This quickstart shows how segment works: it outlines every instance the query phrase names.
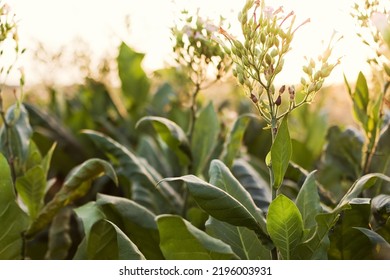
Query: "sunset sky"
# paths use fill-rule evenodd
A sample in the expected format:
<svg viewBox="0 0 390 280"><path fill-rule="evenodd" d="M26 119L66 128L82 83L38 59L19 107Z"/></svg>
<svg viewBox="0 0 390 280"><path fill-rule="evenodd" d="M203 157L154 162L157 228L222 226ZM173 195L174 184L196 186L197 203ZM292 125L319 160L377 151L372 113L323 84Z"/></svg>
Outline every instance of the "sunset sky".
<svg viewBox="0 0 390 280"><path fill-rule="evenodd" d="M115 49L120 40L124 40L137 50L147 54L144 63L144 67L148 72L164 66L171 51L170 33L169 28L182 9L195 10L199 7L201 15L218 20L219 15L223 15L232 26L232 32L239 32L237 17L238 12L246 0L136 0L33 0L7 0L19 19L20 35L22 41L28 50L30 43L39 40L46 44L50 48L56 48L69 42L76 37L81 37L89 44L95 57L99 57L108 49ZM301 75L301 68L304 56L318 56L334 30L345 38L335 46L334 59L342 57L342 63L331 77L332 82L342 82L342 72L347 73L347 77L354 80L359 70L365 70L366 50L355 35L356 29L355 23L349 14L354 1L350 0L294 0L274 0L265 2L278 8L281 4L286 12L294 10L297 16L297 22L310 18L311 22L300 29L295 38L292 51L287 60L283 78L289 82L298 82ZM24 60L28 82L35 79L28 53ZM125 29L124 19L129 14L131 21L131 32L129 36Z"/></svg>

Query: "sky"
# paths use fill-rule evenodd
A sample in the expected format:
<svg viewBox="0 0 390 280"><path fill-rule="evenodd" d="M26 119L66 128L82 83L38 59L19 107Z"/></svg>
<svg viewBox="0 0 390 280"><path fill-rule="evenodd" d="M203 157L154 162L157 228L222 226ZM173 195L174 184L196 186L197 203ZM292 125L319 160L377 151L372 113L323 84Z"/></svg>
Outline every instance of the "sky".
<svg viewBox="0 0 390 280"><path fill-rule="evenodd" d="M182 9L195 10L199 7L201 15L218 20L220 15L224 16L232 26L232 32L239 32L237 14L244 4L245 0L93 0L7 0L19 20L19 36L22 42L27 48L27 54L23 61L28 82L32 82L37 79L34 67L29 57L29 47L33 42L41 41L49 48L57 49L63 45L69 44L77 37L81 38L89 44L92 57L98 57L102 55L108 50L114 50L122 39L138 51L145 53L144 67L148 73L162 67L167 63L171 54L170 28ZM304 61L303 56L314 57L319 55L334 31L343 36L342 40L336 44L333 59L341 58L341 62L330 78L330 82L342 82L344 72L348 78L354 80L360 70L367 71L366 62L367 51L355 35L356 29L355 23L349 14L354 0L270 0L265 2L275 7L283 6L286 12L293 10L297 16L297 23L310 17L310 23L306 25L297 32L292 46L293 50L286 59L286 64L282 78L288 83L299 82ZM125 24L126 15L130 17L130 34L126 31Z"/></svg>

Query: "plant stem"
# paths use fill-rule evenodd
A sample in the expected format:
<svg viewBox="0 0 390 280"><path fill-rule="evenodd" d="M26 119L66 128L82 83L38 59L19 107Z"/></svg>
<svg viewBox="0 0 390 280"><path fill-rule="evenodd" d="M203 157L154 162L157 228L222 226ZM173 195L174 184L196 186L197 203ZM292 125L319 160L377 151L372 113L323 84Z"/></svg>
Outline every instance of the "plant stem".
<svg viewBox="0 0 390 280"><path fill-rule="evenodd" d="M193 133L196 121L197 106L196 101L197 96L200 91L200 83L196 83L194 91L191 97L191 104L190 111L191 113L189 126L187 134L188 138L191 144L191 142Z"/></svg>

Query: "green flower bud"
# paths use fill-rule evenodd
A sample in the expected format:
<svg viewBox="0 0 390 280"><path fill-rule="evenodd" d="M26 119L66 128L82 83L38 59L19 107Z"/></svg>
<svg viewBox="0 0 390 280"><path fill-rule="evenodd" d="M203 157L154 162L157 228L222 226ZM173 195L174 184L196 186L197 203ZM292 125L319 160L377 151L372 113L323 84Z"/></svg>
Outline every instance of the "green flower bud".
<svg viewBox="0 0 390 280"><path fill-rule="evenodd" d="M265 60L268 65L271 65L273 61L272 57L267 53L265 57Z"/></svg>
<svg viewBox="0 0 390 280"><path fill-rule="evenodd" d="M317 92L318 91L322 88L323 84L323 80L319 82L318 82L315 87L315 91Z"/></svg>
<svg viewBox="0 0 390 280"><path fill-rule="evenodd" d="M302 76L301 80L301 84L304 86L308 83L306 81Z"/></svg>
<svg viewBox="0 0 390 280"><path fill-rule="evenodd" d="M390 77L390 63L389 65L385 63L384 62L383 67L387 75Z"/></svg>
<svg viewBox="0 0 390 280"><path fill-rule="evenodd" d="M275 47L271 52L271 57L276 57L279 53L277 49Z"/></svg>
<svg viewBox="0 0 390 280"><path fill-rule="evenodd" d="M244 75L242 73L238 73L238 79L240 84L243 85L244 85L245 81L244 79Z"/></svg>

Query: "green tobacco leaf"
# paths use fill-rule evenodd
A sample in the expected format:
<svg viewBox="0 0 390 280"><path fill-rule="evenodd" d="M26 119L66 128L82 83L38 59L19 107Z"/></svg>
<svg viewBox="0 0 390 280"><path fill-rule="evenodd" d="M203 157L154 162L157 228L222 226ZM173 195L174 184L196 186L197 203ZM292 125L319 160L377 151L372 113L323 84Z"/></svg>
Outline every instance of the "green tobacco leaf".
<svg viewBox="0 0 390 280"><path fill-rule="evenodd" d="M168 215L162 215L157 217L157 223L160 234L160 247L166 259L171 260L224 260L237 259L237 257L232 250L230 246L198 229L182 218L178 216Z"/></svg>
<svg viewBox="0 0 390 280"><path fill-rule="evenodd" d="M231 167L233 163L234 159L237 155L240 149L242 140L244 136L245 131L252 115L247 114L241 116L237 118L224 144L223 153L222 151L221 160L227 165L225 166Z"/></svg>
<svg viewBox="0 0 390 280"><path fill-rule="evenodd" d="M271 165L273 172L274 179L273 184L273 188L279 188L281 185L292 155L292 146L289 131L288 129L287 116L283 118L283 119L280 125L274 142L271 148L270 154L271 156Z"/></svg>
<svg viewBox="0 0 390 280"><path fill-rule="evenodd" d="M141 119L136 125L138 127L143 123L148 122L152 123L154 128L157 133L161 138L175 153L179 159L181 165L188 165L191 159L191 151L190 147L189 142L186 135L182 129L177 124L170 120L165 118L159 117L148 116Z"/></svg>
<svg viewBox="0 0 390 280"><path fill-rule="evenodd" d="M157 201L163 204L160 208L164 210L177 212L181 211L183 204L183 200L171 186L165 182L161 182L158 189L155 187L158 182L162 180L162 176L149 164L136 156L125 147L121 145L112 139L100 133L89 130L84 130L84 133L100 148L108 155L108 157L119 163L123 173L129 181L136 181L143 187L148 189L153 195L157 197Z"/></svg>
<svg viewBox="0 0 390 280"><path fill-rule="evenodd" d="M28 113L25 107L22 105L15 104L9 108L6 114L6 120L8 124L7 131L4 125L0 132L0 151L3 151L5 155L10 156L8 147L6 146L9 141L12 152L12 155L16 164L17 168L17 173L21 173L20 165L24 163L27 158L29 151L29 145L31 136L33 132L31 127L29 121ZM9 136L7 140L7 132Z"/></svg>
<svg viewBox="0 0 390 280"><path fill-rule="evenodd" d="M381 195L374 197L371 202L371 211L375 220L375 223L379 226L385 225L387 221L390 217L390 195L381 194Z"/></svg>
<svg viewBox="0 0 390 280"><path fill-rule="evenodd" d="M271 259L270 249L269 251L261 242L258 238L255 232L244 227L237 227L210 217L206 224L206 232L212 236L219 239L225 243L230 245L235 254L243 260L266 260Z"/></svg>
<svg viewBox="0 0 390 280"><path fill-rule="evenodd" d="M271 193L269 185L256 171L248 162L243 159L238 159L234 161L232 169L232 173L251 196L256 206L261 209L264 213L268 212L268 208L271 200Z"/></svg>
<svg viewBox="0 0 390 280"><path fill-rule="evenodd" d="M32 220L36 218L44 203L44 199L46 184L46 176L45 172L41 166L35 166L27 171L23 176L17 178L16 183L16 188L23 202L28 208L28 212Z"/></svg>
<svg viewBox="0 0 390 280"><path fill-rule="evenodd" d="M45 173L45 177L47 177L50 167L51 163L51 160L55 149L57 145L58 144L54 143L45 156L42 160L41 164L44 172Z"/></svg>
<svg viewBox="0 0 390 280"><path fill-rule="evenodd" d="M320 198L317 187L315 176L316 171L312 171L307 177L299 192L296 200L296 204L302 216L303 220L304 228L310 230L315 228L316 222L315 218L318 214L322 212L322 208L320 204Z"/></svg>
<svg viewBox="0 0 390 280"><path fill-rule="evenodd" d="M383 173L388 176L390 176L390 144L389 146L390 140L390 122L382 131L379 138L375 151L373 155L369 169L370 173ZM390 187L390 183L380 182L378 185L383 187L385 185ZM377 193L378 194L383 192L379 187Z"/></svg>
<svg viewBox="0 0 390 280"><path fill-rule="evenodd" d="M370 208L370 199L354 199L349 203L350 207L342 211L342 213L338 221L334 227L330 236L330 246L328 253L329 258L338 260L363 259L369 259L372 257L371 250L371 243L358 231L353 227L361 227L368 228L369 224Z"/></svg>
<svg viewBox="0 0 390 280"><path fill-rule="evenodd" d="M5 260L21 259L23 247L22 232L24 232L28 225L28 216L20 209L15 200L16 199L9 167L7 161L4 156L0 153L0 225L0 259Z"/></svg>
<svg viewBox="0 0 390 280"><path fill-rule="evenodd" d="M352 97L354 113L355 118L359 121L366 132L368 132L369 131L368 126L368 110L367 112L369 101L369 94L367 82L365 77L362 72L359 72L358 79L357 79L355 91L351 97Z"/></svg>
<svg viewBox="0 0 390 280"><path fill-rule="evenodd" d="M131 111L137 111L143 108L148 100L149 96L150 81L142 68L141 64L145 54L138 53L136 52L123 42L121 43L119 50L119 54L117 58L119 77L121 81L122 89L123 94L125 98L124 101L126 108Z"/></svg>
<svg viewBox="0 0 390 280"><path fill-rule="evenodd" d="M264 216L260 209L256 207L253 200L250 195L245 189L233 175L224 163L218 160L213 160L211 163L209 172L210 180L210 184L215 186L226 192L234 198L244 206L256 220L261 227L262 228L262 232L266 232L266 224Z"/></svg>
<svg viewBox="0 0 390 280"><path fill-rule="evenodd" d="M130 200L123 198L99 194L98 193L97 204L106 216L106 219L114 223L135 243L138 248L147 259L163 259L163 255L159 249L159 235L155 219L155 215L145 208Z"/></svg>
<svg viewBox="0 0 390 280"><path fill-rule="evenodd" d="M93 260L144 260L145 258L135 245L117 226L110 222L106 220L100 220L93 225L90 231L90 234L86 245L87 249L87 255L88 259Z"/></svg>
<svg viewBox="0 0 390 280"><path fill-rule="evenodd" d="M377 259L388 260L390 259L390 244L381 236L375 232L366 228L358 227L354 227L362 233L368 238L372 245L371 248L371 252L373 256L373 259Z"/></svg>
<svg viewBox="0 0 390 280"><path fill-rule="evenodd" d="M324 165L326 165L333 169L335 169L341 173L343 177L351 180L355 180L360 176L361 172L362 151L364 143L364 137L361 132L351 127L348 128L343 131L337 126L333 126L328 131L327 139L328 143L325 149L324 156Z"/></svg>
<svg viewBox="0 0 390 280"><path fill-rule="evenodd" d="M69 208L63 208L55 217L52 222L50 228L49 233L48 250L45 257L46 259L55 260L63 260L67 259L67 258L72 242L70 234L71 229L70 225L72 210Z"/></svg>
<svg viewBox="0 0 390 280"><path fill-rule="evenodd" d="M270 205L267 217L267 226L268 232L275 245L278 249L283 259L288 260L292 258L295 248L301 241L303 234L303 223L301 214L295 204L290 199L283 195L278 195L275 200L274 199Z"/></svg>
<svg viewBox="0 0 390 280"><path fill-rule="evenodd" d="M297 259L311 260L321 260L328 259L327 253L330 243L328 235L329 231L334 225L337 221L338 217L338 213L324 213L316 216L317 227L315 232L313 236L308 240L299 245L296 249L294 254Z"/></svg>
<svg viewBox="0 0 390 280"><path fill-rule="evenodd" d="M166 181L181 181L187 184L188 189L191 195L201 208L210 215L217 219L233 225L246 227L255 231L265 244L269 244L270 241L267 235L263 230L256 218L249 210L245 208L243 204L226 192L204 181L193 175L187 175L180 177L163 179Z"/></svg>
<svg viewBox="0 0 390 280"><path fill-rule="evenodd" d="M373 174L369 174L365 175L357 180L355 182L338 204L337 209L341 209L353 199L359 196L363 190L367 189L373 186L378 178L384 180L388 182L390 182L390 177L380 173L371 173Z"/></svg>
<svg viewBox="0 0 390 280"><path fill-rule="evenodd" d="M92 180L103 175L107 175L109 177L117 184L117 177L115 171L109 163L100 159L91 159L74 168L68 175L62 187L58 193L54 197L41 211L38 216L31 225L26 234L27 236L31 236L44 228L49 223L59 210L77 199L82 197L89 191Z"/></svg>
<svg viewBox="0 0 390 280"><path fill-rule="evenodd" d="M195 124L193 135L191 143L191 147L193 158L193 174L197 175L201 173L205 167L208 160L216 144L220 130L220 126L218 118L213 106L211 102L210 104L201 110Z"/></svg>
<svg viewBox="0 0 390 280"><path fill-rule="evenodd" d="M97 205L95 201L91 201L73 210L76 214L81 220L83 224L84 234L88 239L88 237L91 229L94 224L98 221L104 219L106 219L106 217L102 210Z"/></svg>

